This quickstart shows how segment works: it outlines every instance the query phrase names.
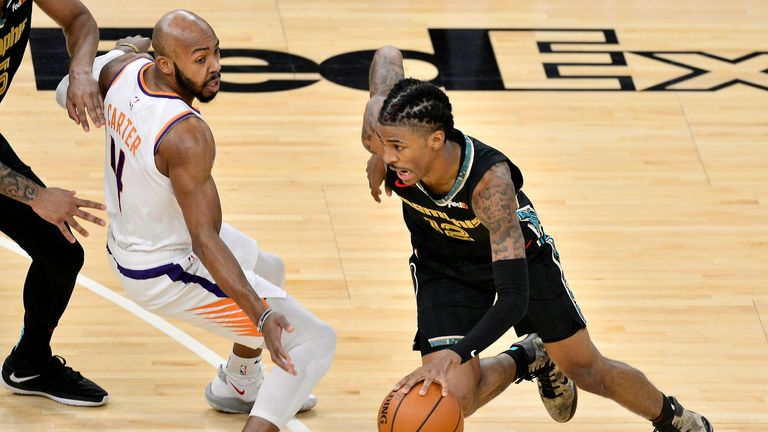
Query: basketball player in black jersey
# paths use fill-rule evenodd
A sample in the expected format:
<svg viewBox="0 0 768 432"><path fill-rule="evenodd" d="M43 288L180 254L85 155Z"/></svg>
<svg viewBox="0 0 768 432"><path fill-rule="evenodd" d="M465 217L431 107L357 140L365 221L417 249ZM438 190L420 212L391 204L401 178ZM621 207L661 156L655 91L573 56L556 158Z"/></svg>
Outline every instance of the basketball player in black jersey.
<svg viewBox="0 0 768 432"><path fill-rule="evenodd" d="M641 372L625 364L602 356L590 340L585 321L564 278L554 240L545 233L532 203L521 190L524 179L519 169L502 153L455 129L449 99L440 89L427 82L403 78L402 54L395 48L385 47L375 53L369 76L371 96L364 116L362 142L372 154L367 169L371 193L378 202L382 181L389 195L393 190L403 201L403 217L411 235L413 249L410 264L416 294L418 328L413 347L422 353L422 365L394 386L405 393L422 380L421 395L434 380L458 398L466 416L489 401L516 379L536 378L546 408L555 421L570 420L576 409L576 385L585 390L611 399L651 421L658 432L710 432L714 429L704 417L683 407L672 397L665 396L649 382ZM513 326L518 334L530 335L498 356L480 359L476 356Z"/></svg>
<svg viewBox="0 0 768 432"><path fill-rule="evenodd" d="M45 186L30 168L20 160L4 137L0 134L0 230L11 238L31 256L32 262L24 286L24 325L21 338L2 365L2 384L15 393L44 396L64 404L82 406L98 406L107 402L107 392L68 366L61 357L52 356L50 340L71 296L77 275L83 263L83 250L70 231L70 226L86 237L88 232L75 220L74 216L104 226L104 221L84 211L80 207L104 209L102 204L78 198L74 192ZM104 124L102 102L97 83L90 74L99 38L97 25L87 8L79 0L35 0L36 4L64 29L71 60L69 71L72 82L67 97L67 108L70 117L85 130L89 131L88 114L96 127ZM33 0L0 0L0 102L4 97L21 62L29 38Z"/></svg>

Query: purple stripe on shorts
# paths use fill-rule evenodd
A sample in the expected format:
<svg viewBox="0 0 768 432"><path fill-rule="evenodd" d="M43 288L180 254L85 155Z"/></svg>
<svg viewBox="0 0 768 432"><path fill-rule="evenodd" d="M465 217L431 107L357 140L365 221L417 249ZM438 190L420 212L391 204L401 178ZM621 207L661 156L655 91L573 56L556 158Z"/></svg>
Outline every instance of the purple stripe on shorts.
<svg viewBox="0 0 768 432"><path fill-rule="evenodd" d="M214 282L202 277L185 272L179 264L167 264L154 268L142 270L134 270L125 268L115 261L118 269L121 274L129 278L137 280L145 280L160 277L165 275L175 282L182 282L188 284L192 283L197 284L216 296L220 298L229 298Z"/></svg>

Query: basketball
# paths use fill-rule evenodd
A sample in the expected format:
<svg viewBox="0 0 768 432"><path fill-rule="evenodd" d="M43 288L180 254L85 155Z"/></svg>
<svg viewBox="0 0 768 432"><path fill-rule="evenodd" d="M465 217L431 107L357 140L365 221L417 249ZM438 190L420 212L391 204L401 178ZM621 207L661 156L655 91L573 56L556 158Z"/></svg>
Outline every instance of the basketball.
<svg viewBox="0 0 768 432"><path fill-rule="evenodd" d="M461 408L456 398L452 395L442 396L440 384L432 383L426 395L422 396L418 394L421 387L420 383L415 386L405 395L399 391L391 391L384 399L380 407L378 415L378 432L462 432L464 419Z"/></svg>

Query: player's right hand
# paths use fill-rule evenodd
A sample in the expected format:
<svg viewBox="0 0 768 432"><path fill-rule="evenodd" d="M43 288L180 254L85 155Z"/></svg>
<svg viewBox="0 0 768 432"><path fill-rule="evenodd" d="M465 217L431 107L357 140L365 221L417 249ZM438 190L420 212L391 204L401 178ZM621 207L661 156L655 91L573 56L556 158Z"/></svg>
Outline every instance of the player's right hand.
<svg viewBox="0 0 768 432"><path fill-rule="evenodd" d="M385 179L387 167L382 158L376 155L371 155L367 163L366 171L371 195L376 202L381 202L380 196L381 194L381 186ZM391 189L385 185L385 191L387 196L391 196Z"/></svg>
<svg viewBox="0 0 768 432"><path fill-rule="evenodd" d="M429 361L418 368L395 384L393 390L406 394L416 385L420 382L422 383L419 393L420 397L426 395L430 386L434 382L438 382L442 388L442 395L447 397L449 388L448 377L452 371L461 366L461 357L455 352L449 349L445 349L434 353Z"/></svg>
<svg viewBox="0 0 768 432"><path fill-rule="evenodd" d="M271 359L275 364L290 374L295 376L297 373L290 357L281 342L282 331L293 332L293 328L283 314L277 311L273 310L266 319L262 328L262 334L267 348L270 353Z"/></svg>

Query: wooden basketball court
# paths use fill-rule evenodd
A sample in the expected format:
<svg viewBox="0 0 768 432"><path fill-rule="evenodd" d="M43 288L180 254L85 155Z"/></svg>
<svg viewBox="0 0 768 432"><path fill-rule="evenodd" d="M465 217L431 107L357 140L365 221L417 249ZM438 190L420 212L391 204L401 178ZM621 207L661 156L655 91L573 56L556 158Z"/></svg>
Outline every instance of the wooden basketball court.
<svg viewBox="0 0 768 432"><path fill-rule="evenodd" d="M226 220L257 239L261 247L285 257L289 292L338 330L336 362L317 388L320 406L290 424L294 431L375 431L377 408L393 383L419 365L419 356L410 350L415 324L415 307L408 268L409 242L396 197L377 204L370 197L364 172L367 154L360 144L360 124L368 92L353 88L367 79L367 66L356 53L391 44L410 52L405 75L441 80L451 98L457 127L508 154L526 176L525 190L537 206L548 233L556 239L568 280L587 318L594 343L606 355L637 367L664 391L710 419L718 432L768 431L768 125L768 3L755 1L472 1L203 1L85 0L101 28L150 28L165 11L184 6L206 18L218 33L227 65L266 66L223 73L231 89L201 108L217 139L216 177ZM238 431L247 417L217 413L208 407L202 391L215 373L211 362L114 302L79 284L54 337L54 351L110 392L110 404L97 409L71 408L40 398L15 396L0 390L0 431ZM32 55L45 62L47 54L30 50L0 110L0 129L19 155L50 185L76 190L84 197L102 201L103 130L83 134L55 103L53 91L36 89ZM551 421L540 403L534 383L514 385L466 421L465 431L650 432L650 424L608 401L581 391L577 416L564 426ZM0 348L4 357L18 338L22 323L21 290L28 260L0 246ZM105 259L105 230L91 225L82 276L119 294L123 294ZM231 343L177 322L170 322L224 358ZM492 356L517 339L512 331L484 353ZM55 24L37 9L32 28L52 28Z"/></svg>

